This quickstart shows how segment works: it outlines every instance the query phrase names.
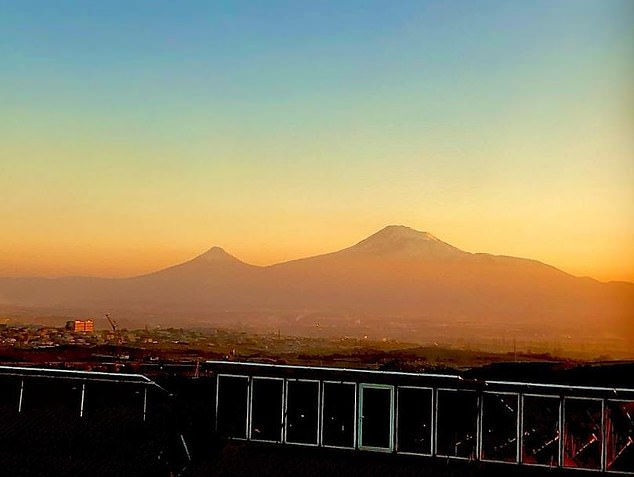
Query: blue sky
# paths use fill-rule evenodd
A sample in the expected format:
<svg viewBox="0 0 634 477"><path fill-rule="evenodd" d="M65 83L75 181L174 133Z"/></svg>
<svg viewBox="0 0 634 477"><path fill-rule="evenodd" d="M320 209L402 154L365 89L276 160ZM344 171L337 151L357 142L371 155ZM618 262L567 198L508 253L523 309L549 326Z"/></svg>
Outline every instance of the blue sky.
<svg viewBox="0 0 634 477"><path fill-rule="evenodd" d="M23 262L32 273L81 272L124 274L150 268L216 242L259 264L345 246L388 223L399 222L429 231L463 248L535 257L579 274L594 274L603 278L631 278L634 204L631 131L634 5L630 1L241 2L0 1L0 133L4 139L0 151L0 185L10 198L0 209L11 231L2 244L17 258L0 260L0 273L20 273ZM116 255L145 249L155 258L130 267L102 267L103 257ZM56 250L65 250L74 258L67 264L54 254L44 261L30 252L45 228Z"/></svg>

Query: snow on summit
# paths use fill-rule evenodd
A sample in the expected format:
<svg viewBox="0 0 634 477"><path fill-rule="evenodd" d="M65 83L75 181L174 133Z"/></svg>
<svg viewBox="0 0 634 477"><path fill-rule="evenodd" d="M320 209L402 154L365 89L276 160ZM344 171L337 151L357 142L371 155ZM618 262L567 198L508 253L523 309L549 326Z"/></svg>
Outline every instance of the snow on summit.
<svg viewBox="0 0 634 477"><path fill-rule="evenodd" d="M444 242L427 232L419 231L403 225L391 225L384 228L367 238L361 241L349 249L350 252L380 255L389 255L402 257L423 258L442 258L466 254L467 253Z"/></svg>

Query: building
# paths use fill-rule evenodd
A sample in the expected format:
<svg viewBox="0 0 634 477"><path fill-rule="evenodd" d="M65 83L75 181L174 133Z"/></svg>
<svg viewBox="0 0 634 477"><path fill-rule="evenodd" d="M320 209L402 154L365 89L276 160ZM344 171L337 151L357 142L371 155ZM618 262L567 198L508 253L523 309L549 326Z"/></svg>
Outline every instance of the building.
<svg viewBox="0 0 634 477"><path fill-rule="evenodd" d="M93 320L72 320L66 322L66 329L70 331L77 332L94 332L94 324Z"/></svg>

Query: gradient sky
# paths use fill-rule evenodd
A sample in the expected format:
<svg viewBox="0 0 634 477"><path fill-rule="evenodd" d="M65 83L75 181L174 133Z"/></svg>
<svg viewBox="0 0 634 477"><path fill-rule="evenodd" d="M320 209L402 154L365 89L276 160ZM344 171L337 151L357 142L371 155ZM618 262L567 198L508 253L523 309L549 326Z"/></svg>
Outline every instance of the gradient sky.
<svg viewBox="0 0 634 477"><path fill-rule="evenodd" d="M250 263L263 264L340 249L389 224L398 223L425 230L462 249L535 258L576 274L607 280L634 280L634 2L628 1L322 1L57 1L1 0L0 11L0 275L75 275L122 276L143 273L190 258L216 244Z"/></svg>

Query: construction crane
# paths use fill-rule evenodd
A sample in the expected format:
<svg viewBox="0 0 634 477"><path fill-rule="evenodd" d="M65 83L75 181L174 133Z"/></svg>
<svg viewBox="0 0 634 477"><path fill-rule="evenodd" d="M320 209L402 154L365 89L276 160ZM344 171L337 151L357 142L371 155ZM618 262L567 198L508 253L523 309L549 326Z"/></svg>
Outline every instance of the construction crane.
<svg viewBox="0 0 634 477"><path fill-rule="evenodd" d="M107 339L117 346L122 344L123 340L118 323L117 321L112 319L109 313L105 313L105 316L112 329L112 334L107 337Z"/></svg>
<svg viewBox="0 0 634 477"><path fill-rule="evenodd" d="M112 328L112 331L116 333L118 329L118 324L115 320L111 319L110 314L106 312L105 316L109 323Z"/></svg>

